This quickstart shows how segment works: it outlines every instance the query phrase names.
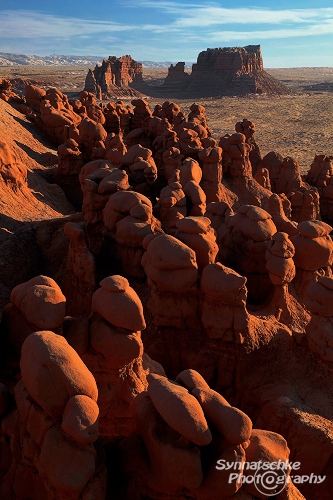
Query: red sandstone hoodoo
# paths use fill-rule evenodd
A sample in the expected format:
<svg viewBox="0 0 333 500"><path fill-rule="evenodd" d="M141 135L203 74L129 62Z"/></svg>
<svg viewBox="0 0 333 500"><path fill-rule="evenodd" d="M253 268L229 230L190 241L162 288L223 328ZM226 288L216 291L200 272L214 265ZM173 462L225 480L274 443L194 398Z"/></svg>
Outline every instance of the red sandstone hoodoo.
<svg viewBox="0 0 333 500"><path fill-rule="evenodd" d="M66 186L81 212L41 222L24 222L14 236L1 231L3 259L0 284L7 298L0 324L2 340L0 375L0 497L8 500L138 500L143 499L254 500L275 494L278 500L330 499L333 468L333 408L332 385L333 341L333 244L329 204L330 157L316 157L306 180L301 177L297 161L272 151L263 158L254 136L255 124L246 118L236 123L235 132L213 140L203 106L194 103L186 115L177 104L167 100L152 111L147 100L138 97L127 107L121 102L98 106L94 95L86 91L74 103L56 89L46 91L29 85L23 110L59 147L56 180ZM239 471L245 463L282 462L300 462L299 474L325 478L319 483L285 483L278 494L278 484L253 484L250 469L237 481L215 465L228 460ZM31 195L28 171L4 141L0 148L0 188L10 201ZM261 67L260 57L246 58L245 52L228 54L218 49L212 60L253 71ZM62 191L53 183L53 188L60 197ZM324 206L327 222L321 219Z"/></svg>

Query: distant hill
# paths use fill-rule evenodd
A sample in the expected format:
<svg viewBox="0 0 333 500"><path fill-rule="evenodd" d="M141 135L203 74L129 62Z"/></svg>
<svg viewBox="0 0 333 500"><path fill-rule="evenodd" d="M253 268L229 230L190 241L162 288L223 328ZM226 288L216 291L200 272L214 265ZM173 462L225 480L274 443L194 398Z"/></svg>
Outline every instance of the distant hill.
<svg viewBox="0 0 333 500"><path fill-rule="evenodd" d="M77 65L88 66L94 66L102 63L103 57L101 56L85 56L63 55L55 55L55 54L47 56L29 55L10 53L6 53L0 52L0 66L26 65L37 66L51 65L66 66L66 65L73 66ZM140 61L145 67L154 68L163 68L168 67L173 63L169 61L162 62L148 61ZM109 56L105 56L106 60Z"/></svg>
<svg viewBox="0 0 333 500"><path fill-rule="evenodd" d="M11 65L34 65L38 66L45 65L94 65L102 61L102 57L92 56L82 56L60 55L41 56L35 55L29 55L10 53L6 53L0 52L0 66Z"/></svg>

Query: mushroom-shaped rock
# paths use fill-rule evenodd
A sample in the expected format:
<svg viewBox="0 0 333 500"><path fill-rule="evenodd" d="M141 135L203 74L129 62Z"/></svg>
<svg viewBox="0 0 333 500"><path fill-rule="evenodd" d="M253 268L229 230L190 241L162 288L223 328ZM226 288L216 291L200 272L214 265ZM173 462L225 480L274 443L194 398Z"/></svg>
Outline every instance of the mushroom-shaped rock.
<svg viewBox="0 0 333 500"><path fill-rule="evenodd" d="M56 328L63 323L65 315L65 305L66 299L58 285L53 279L40 275L26 282L16 286L11 293L10 300L24 315L28 322L36 326L41 329L51 329Z"/></svg>
<svg viewBox="0 0 333 500"><path fill-rule="evenodd" d="M214 231L211 227L209 218L201 216L189 216L178 220L176 224L178 230L175 234L176 237L191 248L196 252L196 258L198 265L200 271L207 265L213 263L218 252L218 248Z"/></svg>
<svg viewBox="0 0 333 500"><path fill-rule="evenodd" d="M202 407L209 422L211 422L221 435L222 434L231 444L240 444L246 442L250 438L252 430L252 424L251 420L247 415L237 408L232 407L219 393L211 389L194 388L191 392L196 398Z"/></svg>
<svg viewBox="0 0 333 500"><path fill-rule="evenodd" d="M125 193L118 193L111 198L110 206L117 209L121 210L123 212L130 212L134 205L140 203L149 207L151 207L151 203L148 198L141 194L132 191L128 191Z"/></svg>
<svg viewBox="0 0 333 500"><path fill-rule="evenodd" d="M157 219L152 217L151 208L150 206L138 203L130 210L130 214L116 223L116 239L119 244L129 247L141 247L143 239L148 235L153 233L155 230L155 221L158 225ZM156 232L162 232L161 228L160 231L156 230ZM140 258L141 261L142 254Z"/></svg>
<svg viewBox="0 0 333 500"><path fill-rule="evenodd" d="M46 90L43 89L37 86L31 84L25 86L25 96L27 100L41 100L46 94Z"/></svg>
<svg viewBox="0 0 333 500"><path fill-rule="evenodd" d="M48 415L56 419L61 418L69 398L76 395L86 395L96 402L98 394L96 383L93 376L74 349L68 344L64 337L49 331L41 331L30 334L23 344L20 364L23 381L30 395L43 409Z"/></svg>
<svg viewBox="0 0 333 500"><path fill-rule="evenodd" d="M333 176L333 168L332 157L323 154L319 155L315 155L314 159L306 176L305 181L312 185L316 186L318 188L324 187L330 184L330 180Z"/></svg>
<svg viewBox="0 0 333 500"><path fill-rule="evenodd" d="M174 237L162 234L146 240L148 244L147 251L151 258L152 265L161 270L188 269L196 268L195 254L191 249ZM144 244L145 246L145 239Z"/></svg>
<svg viewBox="0 0 333 500"><path fill-rule="evenodd" d="M135 144L129 148L127 152L123 155L122 160L122 164L133 164L136 158L140 158L143 160L147 160L152 157L152 152L149 148L145 148L139 144Z"/></svg>
<svg viewBox="0 0 333 500"><path fill-rule="evenodd" d="M332 230L332 227L322 221L314 220L300 222L297 228L300 233L291 237L291 240L295 248L295 253L294 260L296 267L313 271L320 268L330 266L333 261L333 242L329 234Z"/></svg>
<svg viewBox="0 0 333 500"><path fill-rule="evenodd" d="M84 118L79 125L78 129L79 129L80 142L87 147L92 148L95 144L97 142L101 140L102 142L106 138L107 134L106 130L104 128L101 124L94 121L88 118Z"/></svg>
<svg viewBox="0 0 333 500"><path fill-rule="evenodd" d="M115 275L103 279L100 283L101 287L94 294L92 300L92 313L95 312L101 315L103 318L116 327L125 328L134 332L144 329L146 325L143 314L143 309L141 301L135 291L131 288L127 279L119 275Z"/></svg>
<svg viewBox="0 0 333 500"><path fill-rule="evenodd" d="M110 174L103 178L98 187L98 192L102 194L109 193L111 194L117 191L122 191L126 190L130 188L128 181L128 177L125 171L118 169L114 169Z"/></svg>
<svg viewBox="0 0 333 500"><path fill-rule="evenodd" d="M114 168L115 170L115 167L109 162L104 159L97 159L89 162L84 165L80 171L79 176L80 183L83 190L83 188L85 183L85 179L89 176L96 170L100 168L110 168L110 174Z"/></svg>
<svg viewBox="0 0 333 500"><path fill-rule="evenodd" d="M300 168L296 160L290 157L283 158L279 153L273 151L264 156L260 165L260 167L265 168L269 171L271 186L272 191L279 194L284 193L286 194L292 191L298 190L303 187L303 183L300 172Z"/></svg>
<svg viewBox="0 0 333 500"><path fill-rule="evenodd" d="M207 206L205 216L211 220L211 225L217 232L221 225L225 222L226 217L230 212L230 208L228 204L224 202L210 202Z"/></svg>
<svg viewBox="0 0 333 500"><path fill-rule="evenodd" d="M228 302L234 303L240 300L246 299L246 290L245 286L247 279L226 266L224 266L220 263L214 263L216 264L211 264L205 267L202 274L201 283L201 288L205 294L213 296L220 295Z"/></svg>
<svg viewBox="0 0 333 500"><path fill-rule="evenodd" d="M332 226L322 221L316 220L310 220L308 221L304 221L298 224L297 228L300 234L304 237L310 238L311 239L326 236L333 230Z"/></svg>
<svg viewBox="0 0 333 500"><path fill-rule="evenodd" d="M147 208L150 214L152 214L152 205L149 199L145 196L139 193L132 191L118 191L111 196L105 207L103 211L103 215L104 225L111 231L115 231L117 222L122 219L128 215L134 206L138 204L146 205Z"/></svg>
<svg viewBox="0 0 333 500"><path fill-rule="evenodd" d="M198 234L205 233L210 226L210 220L206 217L190 217L190 216L179 220L177 223L177 226L179 230L185 233L194 234Z"/></svg>
<svg viewBox="0 0 333 500"><path fill-rule="evenodd" d="M266 266L269 272L270 279L274 285L281 285L291 282L294 277L296 272L293 258L295 251L294 247L289 238L287 233L277 232L268 243L267 250L265 256L267 261Z"/></svg>
<svg viewBox="0 0 333 500"><path fill-rule="evenodd" d="M239 208L235 214L226 217L225 224L221 225L218 231L219 239L219 260L225 262L228 266L233 268L245 275L248 281L249 300L254 303L259 303L264 301L267 296L271 291L272 285L268 277L266 266L265 254L269 240L277 231L276 227L270 214L261 208L253 205L244 205Z"/></svg>
<svg viewBox="0 0 333 500"><path fill-rule="evenodd" d="M189 215L196 216L200 216L204 215L206 208L206 195L204 191L200 185L194 181L191 180L184 186L183 190L187 199L188 199L191 205L192 205L189 211Z"/></svg>
<svg viewBox="0 0 333 500"><path fill-rule="evenodd" d="M153 375L153 379L149 384L148 389L148 393L155 407L160 414L169 426L194 443L203 446L208 444L212 441L212 436L207 424L204 414L201 407L195 398L183 387L163 377L157 375Z"/></svg>
<svg viewBox="0 0 333 500"><path fill-rule="evenodd" d="M277 232L272 238L268 245L270 252L275 256L283 258L288 259L293 257L295 252L293 244L290 241L287 233Z"/></svg>
<svg viewBox="0 0 333 500"><path fill-rule="evenodd" d="M77 395L71 397L68 401L64 411L61 427L65 433L72 437L76 441L84 443L93 443L98 437L98 423L99 409L96 402L86 395Z"/></svg>
<svg viewBox="0 0 333 500"><path fill-rule="evenodd" d="M198 277L198 265L197 267L195 252L183 243L174 237L169 235L161 234L154 236L148 235L143 241L143 246L147 248L147 252L143 255L142 264L147 275L149 284L155 289L162 292L179 291L185 292L188 290L196 288Z"/></svg>
<svg viewBox="0 0 333 500"><path fill-rule="evenodd" d="M229 217L228 223L228 227L243 234L246 239L251 239L258 243L269 239L272 235L276 233L276 227L272 219L271 215L262 208L250 205L244 205L239 208L237 213Z"/></svg>
<svg viewBox="0 0 333 500"><path fill-rule="evenodd" d="M192 180L196 182L196 183L200 183L200 182L202 178L202 171L197 161L196 161L191 158L186 158L180 168L180 181L183 187L190 181Z"/></svg>

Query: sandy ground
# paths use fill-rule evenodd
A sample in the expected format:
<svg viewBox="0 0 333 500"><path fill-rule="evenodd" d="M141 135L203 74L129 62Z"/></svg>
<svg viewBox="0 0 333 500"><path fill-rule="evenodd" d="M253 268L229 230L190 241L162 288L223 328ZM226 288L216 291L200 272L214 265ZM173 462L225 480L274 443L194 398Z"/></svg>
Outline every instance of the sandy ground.
<svg viewBox="0 0 333 500"><path fill-rule="evenodd" d="M285 69L266 69L269 73L283 82L289 87L291 94L284 96L263 96L227 97L195 100L205 106L209 125L213 131L213 136L217 139L226 133L232 133L236 122L245 118L254 121L256 125L256 139L263 155L274 150L285 156L291 156L299 161L302 173L306 173L312 162L315 154L333 155L333 68L289 68ZM31 79L45 86L57 86L60 90L68 92L77 92L83 89L88 67L70 66L55 67L49 66L12 66L0 68L0 77ZM167 74L167 69L157 69L143 68L143 77L146 82L155 85L160 85ZM193 100L175 100L187 114ZM159 99L147 97L152 109L155 105L169 98L165 95Z"/></svg>
<svg viewBox="0 0 333 500"><path fill-rule="evenodd" d="M25 166L27 170L27 184L18 189L5 183L0 175L0 240L3 231L12 231L15 227L15 221L27 221L41 220L60 217L67 214L73 213L73 207L69 204L62 191L57 185L48 183L40 174L57 159L57 152L55 147L46 141L33 124L28 121L21 113L9 104L0 99L0 140L8 144L17 161Z"/></svg>
<svg viewBox="0 0 333 500"><path fill-rule="evenodd" d="M227 97L196 100L205 107L208 123L212 129L214 137L218 139L221 135L234 132L234 127L236 122L246 118L256 123L256 139L263 155L274 150L278 152L283 156L290 156L298 160L302 174L307 172L316 154L333 155L333 68L288 68L284 69L266 69L270 74L284 83L290 90L290 95L280 96L261 96ZM161 84L168 71L164 70L147 70L144 78L155 84ZM177 100L182 109L187 113L193 101ZM150 99L151 107L160 101Z"/></svg>

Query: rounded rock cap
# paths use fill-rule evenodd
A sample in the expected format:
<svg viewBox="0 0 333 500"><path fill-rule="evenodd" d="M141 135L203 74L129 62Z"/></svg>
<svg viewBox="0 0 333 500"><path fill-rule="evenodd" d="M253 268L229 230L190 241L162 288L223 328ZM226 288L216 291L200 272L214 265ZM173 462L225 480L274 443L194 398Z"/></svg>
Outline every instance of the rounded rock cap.
<svg viewBox="0 0 333 500"><path fill-rule="evenodd" d="M245 285L247 280L246 277L240 275L231 269L222 265L221 263L215 263L213 264L208 264L203 270L201 280L201 288L205 293L222 295L231 298L236 297L241 289Z"/></svg>
<svg viewBox="0 0 333 500"><path fill-rule="evenodd" d="M305 237L310 238L316 238L329 235L329 234L333 229L330 225L322 221L316 220L311 220L307 221L303 221L298 224L297 228L300 234Z"/></svg>
<svg viewBox="0 0 333 500"><path fill-rule="evenodd" d="M133 332L140 331L146 327L141 300L133 289L131 288L127 279L119 275L115 275L103 279L100 283L101 287L94 294L92 298L92 307L91 312L100 314L104 319L116 327L128 329Z"/></svg>
<svg viewBox="0 0 333 500"><path fill-rule="evenodd" d="M24 314L28 322L42 329L51 329L56 328L63 323L65 316L65 307L66 299L57 283L52 279L43 275L39 275L24 283L19 284L12 290L10 298L11 302Z"/></svg>
<svg viewBox="0 0 333 500"><path fill-rule="evenodd" d="M181 219L177 220L176 225L179 230L186 233L195 234L206 233L210 226L211 222L208 217L200 216L189 216Z"/></svg>

